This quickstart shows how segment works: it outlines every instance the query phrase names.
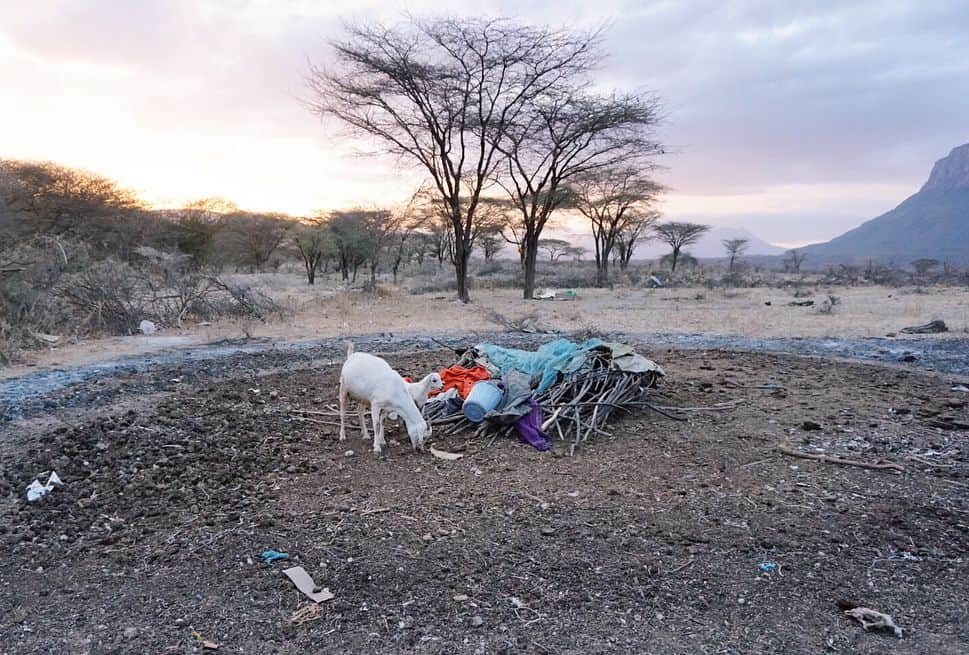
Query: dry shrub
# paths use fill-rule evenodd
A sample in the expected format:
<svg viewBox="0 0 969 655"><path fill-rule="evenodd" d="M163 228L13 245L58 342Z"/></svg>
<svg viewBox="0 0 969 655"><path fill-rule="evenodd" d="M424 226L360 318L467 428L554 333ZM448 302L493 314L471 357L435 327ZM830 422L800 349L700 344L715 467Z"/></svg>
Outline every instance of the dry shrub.
<svg viewBox="0 0 969 655"><path fill-rule="evenodd" d="M10 362L18 350L39 347L82 336L134 334L142 320L150 320L161 326L179 326L187 319L213 319L225 316L265 319L283 311L272 299L246 285L227 282L204 271L193 270L185 256L163 253L150 248L139 248L140 259L130 263L109 259L92 262L82 245L41 238L4 251L0 257L5 272L0 275L0 361Z"/></svg>

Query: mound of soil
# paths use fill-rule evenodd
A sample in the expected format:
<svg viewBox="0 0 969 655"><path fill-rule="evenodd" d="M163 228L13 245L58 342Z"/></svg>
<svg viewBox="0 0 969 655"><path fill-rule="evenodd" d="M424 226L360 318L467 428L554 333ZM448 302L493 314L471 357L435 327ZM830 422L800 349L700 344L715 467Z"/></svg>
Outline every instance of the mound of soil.
<svg viewBox="0 0 969 655"><path fill-rule="evenodd" d="M566 444L545 455L510 440L488 445L462 436L439 439L436 446L466 455L454 462L412 452L402 429L387 430L399 443L376 457L354 427L343 444L327 405L335 402L336 369L307 367L174 384L164 393L94 411L0 447L0 608L0 652L201 653L205 639L229 653L369 652L488 653L690 652L797 653L838 652L965 653L968 645L969 458L966 451L967 396L936 377L907 371L778 356L695 351L648 353L668 370L664 403L689 408L682 422L647 413L612 423L611 433L568 458ZM296 563L335 594L312 621L293 626L291 615L309 603L280 572ZM836 603L846 599L891 614L906 636L866 631L845 617ZM860 461L890 460L905 465L904 473L801 460L777 452L778 443ZM395 367L417 374L450 363L444 351L392 358ZM65 483L36 504L24 501L26 484L54 469ZM265 565L258 555L269 548L289 553L291 561Z"/></svg>

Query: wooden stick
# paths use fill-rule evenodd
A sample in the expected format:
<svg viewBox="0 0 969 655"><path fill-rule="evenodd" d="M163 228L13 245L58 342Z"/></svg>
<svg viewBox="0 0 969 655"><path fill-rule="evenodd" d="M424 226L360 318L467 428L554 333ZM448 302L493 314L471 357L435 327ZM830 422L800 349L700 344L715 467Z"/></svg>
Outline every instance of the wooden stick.
<svg viewBox="0 0 969 655"><path fill-rule="evenodd" d="M783 454L794 457L822 462L826 462L843 465L854 466L862 468L880 470L893 469L904 473L905 469L903 465L884 460L873 463L864 462L856 460L846 459L823 454L817 454L805 453L782 444L779 444L775 447Z"/></svg>

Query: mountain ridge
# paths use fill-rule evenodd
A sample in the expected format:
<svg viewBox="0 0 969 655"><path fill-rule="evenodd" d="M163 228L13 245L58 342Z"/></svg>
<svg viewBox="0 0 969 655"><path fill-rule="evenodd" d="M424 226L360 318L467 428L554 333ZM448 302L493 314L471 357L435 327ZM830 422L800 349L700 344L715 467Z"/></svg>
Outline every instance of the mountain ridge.
<svg viewBox="0 0 969 655"><path fill-rule="evenodd" d="M805 246L802 250L813 265L831 262L861 261L873 259L896 265L905 265L917 258L926 257L961 265L969 264L969 143L955 147L948 155L936 161L925 184L915 193L904 200L896 207L827 242Z"/></svg>

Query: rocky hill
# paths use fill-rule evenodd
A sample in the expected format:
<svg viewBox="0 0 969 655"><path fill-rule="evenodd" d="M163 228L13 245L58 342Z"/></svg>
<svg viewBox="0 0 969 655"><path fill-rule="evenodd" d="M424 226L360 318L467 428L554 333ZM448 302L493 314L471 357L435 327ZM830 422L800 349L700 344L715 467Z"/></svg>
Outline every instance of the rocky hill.
<svg viewBox="0 0 969 655"><path fill-rule="evenodd" d="M969 264L969 142L952 150L948 156L936 162L927 181L920 190L893 209L828 242L805 247L811 266L828 262L861 262L870 258L894 265L904 265L917 258L928 257L959 265Z"/></svg>

